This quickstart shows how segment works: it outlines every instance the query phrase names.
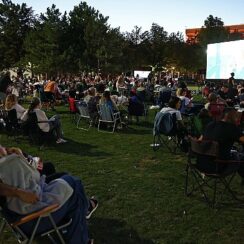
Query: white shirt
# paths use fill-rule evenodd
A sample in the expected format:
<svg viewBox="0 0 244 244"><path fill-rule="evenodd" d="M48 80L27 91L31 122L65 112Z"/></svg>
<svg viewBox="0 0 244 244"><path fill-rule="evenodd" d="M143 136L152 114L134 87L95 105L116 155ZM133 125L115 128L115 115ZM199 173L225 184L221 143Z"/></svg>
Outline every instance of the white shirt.
<svg viewBox="0 0 244 244"><path fill-rule="evenodd" d="M50 128L48 121L48 119L44 111L43 111L39 109L35 109L32 111L36 113L38 122L42 122L46 121L48 123L38 123L39 128L44 132L49 132ZM23 115L20 120L27 121L28 117L28 109Z"/></svg>
<svg viewBox="0 0 244 244"><path fill-rule="evenodd" d="M26 110L26 109L21 106L22 105L16 104L12 106L10 110L15 109L17 114L17 119L21 119L21 118Z"/></svg>
<svg viewBox="0 0 244 244"><path fill-rule="evenodd" d="M181 114L180 111L169 107L165 107L163 108L162 108L160 112L163 113L177 114L176 115L176 120L182 120Z"/></svg>
<svg viewBox="0 0 244 244"><path fill-rule="evenodd" d="M190 104L191 100L187 97L183 96L179 96L179 98L183 101L184 100L185 101L185 105L186 107Z"/></svg>

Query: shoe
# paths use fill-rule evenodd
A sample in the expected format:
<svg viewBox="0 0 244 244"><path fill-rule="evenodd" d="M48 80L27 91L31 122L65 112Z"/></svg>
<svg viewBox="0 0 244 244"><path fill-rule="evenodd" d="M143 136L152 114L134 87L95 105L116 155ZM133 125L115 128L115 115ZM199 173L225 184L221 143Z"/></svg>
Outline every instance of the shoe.
<svg viewBox="0 0 244 244"><path fill-rule="evenodd" d="M92 198L90 198L89 201L90 204L89 205L86 217L86 219L90 219L91 216L96 209L97 209L98 205L98 201L96 199Z"/></svg>
<svg viewBox="0 0 244 244"><path fill-rule="evenodd" d="M67 141L61 138L60 138L55 142L58 144L66 143Z"/></svg>

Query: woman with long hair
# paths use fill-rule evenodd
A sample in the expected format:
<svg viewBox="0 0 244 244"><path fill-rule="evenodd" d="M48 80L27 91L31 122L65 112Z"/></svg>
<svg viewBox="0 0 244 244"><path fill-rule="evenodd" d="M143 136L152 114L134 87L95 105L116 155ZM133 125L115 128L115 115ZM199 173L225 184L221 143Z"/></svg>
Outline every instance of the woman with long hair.
<svg viewBox="0 0 244 244"><path fill-rule="evenodd" d="M52 116L49 120L45 113L45 112L41 110L41 102L39 98L35 97L34 97L29 107L29 108L24 114L20 120L27 121L29 114L34 112L36 114L38 122L42 122L40 123L38 123L39 128L44 132L55 132L57 139L56 143L58 144L67 142L61 137L63 137L63 133L61 127L60 117L57 115Z"/></svg>
<svg viewBox="0 0 244 244"><path fill-rule="evenodd" d="M112 99L110 95L110 91L106 91L108 90L104 91L102 98L100 100L100 104L106 104L109 108L110 106L111 111L116 112L120 111L119 110L117 106L113 100Z"/></svg>
<svg viewBox="0 0 244 244"><path fill-rule="evenodd" d="M22 106L18 104L18 100L16 95L12 94L10 94L6 97L5 104L5 109L8 111L15 109L17 114L17 119L21 119L21 118L26 110L26 109L22 107Z"/></svg>

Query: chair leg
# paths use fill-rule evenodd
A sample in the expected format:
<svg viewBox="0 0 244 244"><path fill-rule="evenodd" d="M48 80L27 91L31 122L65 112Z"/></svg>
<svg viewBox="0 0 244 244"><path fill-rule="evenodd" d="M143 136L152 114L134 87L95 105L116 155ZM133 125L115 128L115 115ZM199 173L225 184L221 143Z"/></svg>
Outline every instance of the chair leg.
<svg viewBox="0 0 244 244"><path fill-rule="evenodd" d="M191 194L188 194L188 184L189 170L189 165L187 165L186 168L186 173L185 186L185 195L188 196Z"/></svg>
<svg viewBox="0 0 244 244"><path fill-rule="evenodd" d="M116 125L116 120L114 120L112 133L114 133Z"/></svg>
<svg viewBox="0 0 244 244"><path fill-rule="evenodd" d="M34 238L38 227L40 222L41 217L39 217L35 225L34 229L30 238L28 242L28 244L31 244Z"/></svg>
<svg viewBox="0 0 244 244"><path fill-rule="evenodd" d="M98 131L100 131L100 123L101 121L99 119L98 126Z"/></svg>
<svg viewBox="0 0 244 244"><path fill-rule="evenodd" d="M212 204L213 209L216 205L216 197L217 185L217 181L215 178L214 183L214 190Z"/></svg>
<svg viewBox="0 0 244 244"><path fill-rule="evenodd" d="M193 171L193 176L194 176L196 183L197 181L198 187L203 195L206 202L207 202L211 207L212 203L207 196L204 190L203 189L203 185L207 184L206 183L204 179L202 179L201 176L200 174L196 172L195 174ZM202 181L203 182L201 185L198 179L199 178L201 178Z"/></svg>
<svg viewBox="0 0 244 244"><path fill-rule="evenodd" d="M59 238L61 243L64 244L65 244L65 241L64 241L62 236L56 224L51 215L52 214L49 214L49 218L57 234Z"/></svg>
<svg viewBox="0 0 244 244"><path fill-rule="evenodd" d="M6 222L3 218L1 221L0 230L0 236L6 226Z"/></svg>
<svg viewBox="0 0 244 244"><path fill-rule="evenodd" d="M77 121L76 127L79 128L79 125L81 118L80 116L79 119Z"/></svg>

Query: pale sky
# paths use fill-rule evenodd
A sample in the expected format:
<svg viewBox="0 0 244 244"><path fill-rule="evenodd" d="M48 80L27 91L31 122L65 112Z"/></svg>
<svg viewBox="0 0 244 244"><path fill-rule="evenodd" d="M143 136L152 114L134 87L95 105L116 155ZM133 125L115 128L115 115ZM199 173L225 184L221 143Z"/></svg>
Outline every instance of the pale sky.
<svg viewBox="0 0 244 244"><path fill-rule="evenodd" d="M120 27L121 32L130 32L136 25L142 28L143 31L150 30L152 23L156 23L164 28L168 33L180 31L184 34L186 28L191 28L200 27L204 24L204 20L211 14L215 17L221 18L225 25L244 24L244 0L162 0L86 0L87 4L93 7L105 16L109 16L108 24L112 27ZM12 2L17 3L25 2L29 7L32 6L36 13L45 12L47 7L50 7L54 3L59 8L61 12L72 10L74 6L79 4L82 1L76 0L27 0L23 1L19 0L12 0Z"/></svg>

